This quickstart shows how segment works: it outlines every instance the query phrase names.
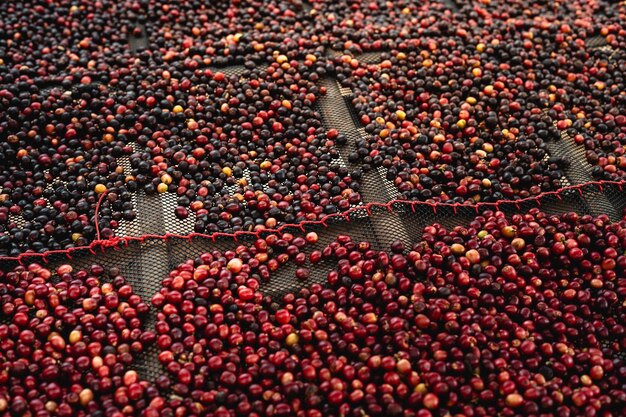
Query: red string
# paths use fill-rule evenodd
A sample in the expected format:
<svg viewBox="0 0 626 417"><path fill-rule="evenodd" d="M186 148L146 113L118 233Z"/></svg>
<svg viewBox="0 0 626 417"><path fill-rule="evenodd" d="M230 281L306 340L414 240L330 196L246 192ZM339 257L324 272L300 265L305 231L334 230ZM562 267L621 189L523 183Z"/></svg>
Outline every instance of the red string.
<svg viewBox="0 0 626 417"><path fill-rule="evenodd" d="M100 206L104 197L108 192L108 190L105 190L99 197L96 205L94 217L95 226L96 232L96 236L97 240L101 239L99 227L99 220L98 222L99 212Z"/></svg>
<svg viewBox="0 0 626 417"><path fill-rule="evenodd" d="M303 232L307 231L305 226L320 226L328 227L328 219L341 216L347 220L350 215L365 210L371 217L373 207L386 208L392 213L394 204L409 204L415 213L415 206L422 205L431 207L436 215L438 207L451 207L455 213L458 207L474 208L477 214L482 207L492 207L499 209L502 204L513 204L519 209L521 203L533 201L540 205L542 199L551 196L562 199L562 194L568 191L577 191L582 196L584 188L607 185L615 186L621 191L626 184L626 180L620 181L593 181L564 187L554 191L543 192L538 195L517 200L500 200L496 202L463 203L435 202L427 202L398 199L385 203L369 203L365 205L353 207L344 212L327 215L320 220L312 221L305 221L298 224L285 224L275 229L262 229L254 232L246 231L240 231L232 233L218 232L212 234L194 233L183 235L167 233L163 235L147 234L136 237L113 237L104 240L100 239L100 233L97 220L100 206L106 193L102 193L99 197L94 216L96 221L96 233L97 239L86 246L77 247L61 250L51 250L44 253L25 252L15 256L0 257L0 261L16 261L22 266L25 259L36 257L47 257L56 254L64 254L68 259L72 259L71 253L75 251L88 250L91 254L96 254L94 248L100 247L103 252L105 248L111 247L118 249L123 243L127 248L130 242L137 242L142 243L149 239L158 239L165 240L172 238L189 239L193 237L207 238L215 242L216 237L226 237L237 238L245 235L260 238L262 234L270 232L282 235L287 228L298 228Z"/></svg>

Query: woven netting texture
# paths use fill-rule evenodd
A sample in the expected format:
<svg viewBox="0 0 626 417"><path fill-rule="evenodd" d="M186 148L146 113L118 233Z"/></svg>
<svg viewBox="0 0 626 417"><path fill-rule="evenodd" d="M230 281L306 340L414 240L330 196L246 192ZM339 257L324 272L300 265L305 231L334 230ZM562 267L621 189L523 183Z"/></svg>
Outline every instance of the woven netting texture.
<svg viewBox="0 0 626 417"><path fill-rule="evenodd" d="M6 2L0 11L6 26L2 40L0 134L3 138L0 160L0 256L82 247L96 240L152 235L253 231L319 219L363 205L398 200L469 203L524 199L589 181L624 181L624 96L623 92L624 32L619 21L625 10L621 2L592 2L558 9L543 1L521 13L523 2L511 10L501 2L349 2L234 2L223 8L213 3L197 5L192 2L144 1L75 6L61 2L69 17L49 23L52 5L37 5L36 18ZM588 201L598 213L610 210L616 201L601 193ZM28 22L32 30L25 35L15 29ZM263 10L261 22L254 23L255 10ZM71 39L66 40L65 24L73 27ZM38 66L54 57L58 66Z"/></svg>
<svg viewBox="0 0 626 417"><path fill-rule="evenodd" d="M607 417L626 415L626 190L626 3L613 1L400 1L369 0L101 1L61 0L0 3L0 417L143 416L451 417L540 415Z"/></svg>

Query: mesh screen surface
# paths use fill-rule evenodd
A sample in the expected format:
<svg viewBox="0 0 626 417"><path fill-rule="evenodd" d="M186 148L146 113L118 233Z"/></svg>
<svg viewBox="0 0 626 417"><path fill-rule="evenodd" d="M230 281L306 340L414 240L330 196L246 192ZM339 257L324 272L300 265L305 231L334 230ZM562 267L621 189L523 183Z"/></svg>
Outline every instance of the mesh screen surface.
<svg viewBox="0 0 626 417"><path fill-rule="evenodd" d="M307 256L314 248L321 248L340 234L350 235L355 241L369 241L375 250L387 250L392 242L400 240L407 246L419 241L424 227L434 223L442 224L447 228L466 224L481 211L497 208L509 215L538 207L550 214L558 214L573 211L578 213L595 215L606 214L613 220L620 219L626 207L626 197L619 183L592 183L592 166L586 161L584 148L576 145L568 134L563 133L560 138L548 143L549 155L567 159L569 163L563 183L563 191L519 202L503 202L497 205L436 205L401 202L402 196L393 182L387 179L386 168L364 166L350 158L358 149L358 141L367 140L367 135L352 104L352 91L340 85L335 77L329 75L319 80L319 85L326 88L327 94L317 102L317 107L325 129L336 129L347 137L346 143L337 146L340 157L334 162L353 172L359 172L363 203L355 207L345 216L331 216L323 223L309 223L298 226L286 226L281 230L301 235L306 231L316 231L320 238L315 247L307 247ZM236 236L202 236L158 238L145 237L171 235L189 236L195 232L193 215L181 220L175 216L174 209L178 206L176 193L146 195L143 191L133 194L133 204L138 216L133 220L120 220L114 236L122 239L115 247L94 245L93 250L84 249L72 251L70 255L54 253L46 256L44 260L52 266L68 263L83 269L96 262L107 268L118 268L144 301L148 302L160 288L162 279L180 263L214 249L226 250L233 249L239 244L250 244L254 238L243 234ZM326 272L335 267L328 260L311 269L311 277L303 284L295 278L296 265L290 262L274 273L270 281L261 283L261 292L276 296L297 291L305 285L325 282ZM157 352L156 346L151 346L135 365L142 377L152 380L163 372L156 358ZM131 52L149 49L149 39L145 25L139 24L139 34L129 36ZM233 77L245 77L250 70L239 64L212 68ZM20 262L27 264L42 259L35 255L19 259L0 258L0 268L8 271ZM359 60L369 64L380 63L383 54L377 52L367 52L357 56ZM607 47L603 37L589 38L588 45L599 48ZM98 209L101 216L110 216L109 202L105 197ZM153 308L145 327L151 327L156 319ZM118 164L130 169L128 157L121 157ZM450 0L444 3L453 10L458 10L457 2ZM327 49L327 56L340 56L342 52ZM107 227L106 222L100 222L99 229ZM123 239L137 236L142 240ZM53 85L45 88L57 88Z"/></svg>
<svg viewBox="0 0 626 417"><path fill-rule="evenodd" d="M94 247L90 250L77 250L70 253L55 253L42 257L35 255L22 259L21 263L38 262L53 267L68 263L77 268L87 268L96 262L106 268L117 268L146 303L160 290L162 279L178 265L189 259L196 259L200 254L213 250L233 250L240 244L251 245L256 237L249 235L211 237L204 236L157 238L124 241L113 247ZM407 247L419 241L424 227L438 222L449 230L458 225L465 225L479 213L495 207L456 206L413 204L398 202L390 206L374 205L370 207L359 207L348 216L330 219L327 225L313 224L302 227L287 227L282 230L298 236L314 230L320 236L317 244L305 247L307 257L313 250L322 248L341 234L350 235L354 241L369 241L375 250L388 250L392 242L400 239ZM589 186L543 197L539 200L519 203L502 203L497 207L508 215L525 212L534 207L539 207L549 214L560 214L572 211L582 214L592 214L593 200L598 194L605 197L622 195L620 187L607 184L602 186ZM269 281L260 283L260 291L274 297L295 292L314 283L325 283L326 273L334 268L332 261L325 261L312 267L308 260L305 266L310 268L311 277L303 283L295 278L296 263L290 262L282 266L274 273ZM157 352L156 346L151 346L139 359L136 366L137 370L142 376L151 380L163 372L156 358ZM19 264L16 260L2 261L2 270L8 270ZM152 223L144 226L144 230L156 231L167 225ZM153 308L145 325L149 328L154 324L155 312ZM626 204L611 206L614 211L621 213ZM153 207L158 201L146 199L146 203Z"/></svg>

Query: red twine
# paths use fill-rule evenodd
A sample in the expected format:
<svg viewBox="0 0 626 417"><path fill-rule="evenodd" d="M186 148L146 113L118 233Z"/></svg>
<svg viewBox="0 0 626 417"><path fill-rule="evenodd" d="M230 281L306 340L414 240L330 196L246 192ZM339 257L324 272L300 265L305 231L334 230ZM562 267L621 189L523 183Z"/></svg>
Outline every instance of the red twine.
<svg viewBox="0 0 626 417"><path fill-rule="evenodd" d="M43 253L25 252L17 256L10 256L0 257L0 261L16 261L22 266L25 259L38 257L48 262L47 258L55 254L64 254L68 259L72 259L71 252L85 250L95 255L95 247L99 246L102 252L109 247L119 250L122 243L127 248L131 241L142 243L149 239L157 239L166 240L172 237L191 240L195 237L206 238L215 242L216 237L232 237L237 243L240 236L248 236L260 238L262 234L270 232L282 235L286 229L299 228L302 232L306 232L306 226L319 226L328 227L328 220L333 217L342 218L349 222L350 215L365 210L369 217L372 213L372 207L386 208L389 212L394 213L393 204L408 204L415 213L415 206L423 205L431 207L436 215L438 207L451 207L456 215L458 207L474 208L477 214L482 207L492 207L499 209L502 204L513 204L519 211L521 203L532 201L541 207L541 200L549 196L562 200L562 194L568 191L577 191L583 197L583 189L597 186L602 192L604 185L616 186L621 192L626 181L593 181L564 187L554 191L543 192L538 195L517 200L500 200L496 202L482 202L471 204L457 203L412 201L399 199L393 200L387 203L369 203L365 205L353 207L343 212L328 215L317 221L305 221L298 224L285 224L275 229L262 229L255 232L247 231L238 231L233 233L217 232L212 234L194 233L183 235L167 233L163 235L148 234L137 237L112 237L103 241L100 237L98 221L100 207L107 192L101 194L97 203L94 216L97 239L86 246L70 248L63 250L53 250Z"/></svg>

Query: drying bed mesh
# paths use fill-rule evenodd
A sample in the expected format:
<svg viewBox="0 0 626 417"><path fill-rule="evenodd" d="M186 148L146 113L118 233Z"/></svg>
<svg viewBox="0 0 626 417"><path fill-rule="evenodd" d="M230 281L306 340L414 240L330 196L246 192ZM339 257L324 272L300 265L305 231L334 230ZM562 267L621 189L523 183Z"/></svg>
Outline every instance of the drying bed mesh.
<svg viewBox="0 0 626 417"><path fill-rule="evenodd" d="M486 210L498 209L509 215L526 212L532 208L537 207L549 214L559 214L574 211L580 214L594 214L588 200L598 194L607 195L622 195L621 184L606 183L572 188L561 192L543 196L539 199L520 202L503 202L496 205L485 204L477 206L410 203L400 201L386 205L368 205L355 208L347 215L330 218L325 224L315 222L281 228L281 232L301 236L312 231L318 233L319 241L314 245L307 245L304 250L308 257L313 250L323 248L339 235L349 235L355 242L368 241L374 250L387 251L393 241L401 240L407 248L420 240L423 227L437 223L449 230L455 226L468 224L475 216ZM94 264L99 264L108 269L116 267L143 300L149 303L153 295L159 291L162 279L180 264L205 252L233 250L240 245L251 245L257 237L264 237L274 232L265 231L257 234L216 235L164 236L145 236L140 239L125 239L114 242L108 241L96 243L89 248L42 255L25 254L18 259L5 259L2 263L2 269L7 271L18 265L39 262L54 270L56 266L69 263L75 268L87 269ZM331 260L325 260L313 267L307 262L305 266L310 267L311 277L303 283L295 278L296 265L291 261L273 272L269 281L260 283L260 291L276 298L287 293L292 293L314 283L325 283L327 272L336 267ZM164 372L158 362L156 345L152 345L137 359L136 369L145 379L152 380ZM155 312L152 308L145 323L147 329L155 323ZM146 230L156 231L166 225L151 223L144 226ZM144 200L146 204L159 205L159 196ZM626 207L626 203L613 209L620 214Z"/></svg>
<svg viewBox="0 0 626 417"><path fill-rule="evenodd" d="M348 168L350 174L358 176L363 203L385 203L403 198L385 168L361 164L357 152L368 139L367 135L352 104L353 92L349 89L341 86L333 75L329 74L321 79L318 84L326 88L327 93L316 102L323 126L327 129L336 129L348 138L345 144L336 145L340 157L332 163ZM180 219L173 214L178 204L176 195L170 192L160 195L146 195L140 191L132 194L132 202L138 217L130 221L118 217L113 219L117 226L112 233L118 238L142 236L148 234L162 235L168 233L186 235L191 233L204 231L200 226L196 228L192 213L188 218ZM547 143L550 156L567 160L566 177L562 179L561 186L565 187L584 183L592 180L592 167L586 160L584 147L575 144L569 135L563 132L560 138ZM614 207L621 205L621 193L590 193L587 203L593 213L606 213L616 219L620 213ZM109 237L100 233L102 229L108 228L112 213L108 199L103 195L95 221L97 227L96 240ZM132 52L139 52L149 47L149 41L144 23L139 22L137 31L129 37ZM227 77L239 77L243 79L250 73L250 69L238 63L229 66L211 67L213 71L223 72ZM379 52L366 52L355 56L359 60L367 64L376 65L386 58L388 54ZM606 40L601 36L587 38L587 45L592 48L608 48ZM132 170L127 156L122 156L117 163L128 171ZM11 215L10 220L18 227L24 226L24 219L18 215ZM326 56L337 57L343 54L337 50L326 48ZM457 9L455 1L445 1L446 5L453 10ZM61 84L51 84L45 88L60 88ZM97 80L91 83L105 89ZM111 87L111 94L122 94ZM231 196L225 186L224 197ZM262 64L255 69L260 70L265 68ZM72 87L72 91L85 87ZM136 150L136 144L130 142L131 146ZM547 112L543 115L548 118Z"/></svg>
<svg viewBox="0 0 626 417"><path fill-rule="evenodd" d="M501 209L507 216L537 208L549 214L577 213L595 215L606 214L613 221L621 219L626 209L625 181L594 181L593 167L587 160L584 146L577 145L567 132L561 131L560 136L547 141L548 157L566 160L565 175L560 181L560 190L517 201L504 200L497 203L475 204L454 204L407 201L394 183L395 177L383 167L363 164L359 152L370 139L353 104L356 94L342 85L330 71L316 83L326 89L326 93L316 101L314 107L325 130L337 129L347 140L334 146L339 154L331 163L345 169L358 181L362 202L352 205L347 212L328 216L322 220L280 225L279 229L255 232L219 233L206 236L204 225L198 224L193 213L179 219L175 213L181 196L173 192L147 194L143 191L133 192L131 199L136 216L132 221L114 216L113 202L106 193L100 194L94 218L96 240L89 246L37 254L25 253L17 257L0 257L0 270L8 271L20 264L43 263L52 270L61 264L71 264L75 269L87 269L94 264L100 264L106 269L116 268L147 304L162 287L162 281L177 266L206 252L234 250L238 245L251 245L258 238L274 233L302 236L311 231L320 235L317 244L307 246L302 250L308 257L313 250L322 249L339 235L349 235L355 242L368 241L376 251L388 251L392 242L401 241L406 248L421 240L423 228L437 223L449 230L457 226L466 225L477 215L487 210ZM325 259L315 265L305 262L311 276L303 282L296 279L297 264L288 262L272 273L271 279L261 282L259 290L276 300L288 293L294 293L313 284L326 284L328 272L338 267L335 260ZM157 344L151 344L131 364L141 378L151 382L167 372L159 362ZM267 69L266 63L253 68L240 57L235 57L229 65L209 65L211 71L224 73L229 80L243 80ZM135 30L128 35L129 49L133 54L150 53L151 41L144 17L136 22ZM345 54L353 56L363 63L374 66L390 58L390 53L372 51L356 54L351 51L325 47L325 56L338 59ZM89 86L67 87L56 81L40 86L45 93L57 88L63 95L78 96L81 88L109 89L111 96L126 97L123 91L94 80ZM587 47L610 52L612 48L603 36L587 38ZM455 0L441 0L445 7L454 12L471 7ZM142 326L146 329L153 329L156 321L156 309L152 306ZM226 201L235 194L237 186L224 185L219 197ZM116 160L126 173L133 171L128 154ZM26 222L21 216L11 214L10 220L22 228ZM251 184L250 171L244 168L241 178ZM556 124L546 109L542 117L550 124ZM314 9L312 5L293 0L307 11ZM139 151L139 143L129 142L134 151ZM624 361L626 353L619 353L619 358ZM112 217L116 227L110 231ZM220 209L225 210L225 203L220 202ZM7 320L0 315L0 324Z"/></svg>
<svg viewBox="0 0 626 417"><path fill-rule="evenodd" d="M340 85L333 75L320 79L319 85L326 88L327 94L316 103L325 129L336 129L347 136L346 143L338 146L340 157L336 163L360 174L361 192L365 204L389 202L403 199L394 184L388 179L384 168L361 165L355 155L361 141L367 140L367 136L352 105L352 91ZM415 239L423 226L436 221L451 226L471 217L480 208L438 206L435 211L431 205L410 205L400 202L392 204L393 214L375 205L366 210L372 212L375 222L368 216L362 216L363 212L352 212L351 217L361 213L361 218L343 226L354 233L357 228L363 228L364 235L386 247L391 240L399 238L408 242ZM194 219L190 216L184 219L175 218L174 211L177 205L177 196L173 193L147 195L142 192L135 192L132 201L137 213L136 220L117 219L116 238L139 237L150 235L189 235L195 232ZM619 218L626 202L620 187L608 184L602 187L594 185L585 188L583 193L577 190L567 190L560 194L560 199L550 196L540 198L544 202L549 201L548 207L556 212L572 210L582 213L598 214L606 213L613 219ZM583 147L575 145L571 137L564 132L559 139L548 143L549 155L566 159L569 163L566 172L566 177L562 182L563 187L584 184L592 180L591 166L586 160ZM143 16L135 20L135 31L128 37L131 51L135 53L149 49L150 41ZM96 221L98 238L103 238L99 231L108 226L100 217L109 217L111 213L106 195L102 195ZM249 70L236 62L235 65L212 67L213 71L221 71L229 77L245 77ZM368 64L377 65L387 56L383 52L366 52L355 56L361 61ZM176 250L170 251L172 244L166 246L170 267L180 261L180 248L188 249L193 246L179 243ZM593 48L606 48L608 44L603 36L594 36L587 39L587 46ZM444 5L454 11L459 11L457 1L445 0ZM326 48L326 56L337 57L344 54L338 50ZM130 169L130 164L126 155L118 160L120 166ZM59 83L39 86L44 90L64 87ZM19 216L11 216L18 226L25 222ZM287 289L278 279L275 290ZM67 94L74 94L82 87L73 87ZM302 7L311 11L311 5L304 3ZM527 202L518 206L527 207L534 202ZM124 252L130 259L137 254ZM99 86L99 81L92 81L93 85ZM135 266L143 263L131 262ZM161 245L156 243L155 250ZM381 210L385 213L376 213Z"/></svg>
<svg viewBox="0 0 626 417"><path fill-rule="evenodd" d="M409 245L419 240L423 227L437 222L449 228L465 224L470 219L486 210L500 210L508 215L526 212L532 208L539 208L550 215L571 212L594 215L609 214L595 211L590 201L599 194L620 202L611 208L618 216L612 220L619 219L626 208L626 200L617 198L624 194L623 188L626 184L610 182L596 182L568 188L559 192L547 193L535 199L471 205L457 204L430 204L397 200L386 204L369 204L357 207L343 214L329 217L323 221L281 226L278 230L265 230L257 232L221 233L206 235L195 233L187 235L172 233L157 233L166 226L153 223L145 225L145 234L139 237L96 241L88 247L37 254L26 253L16 257L3 257L2 270L8 270L20 263L65 261L69 258L79 260L81 254L97 256L105 252L111 254L113 259L122 258L134 259L151 247L164 249L165 258L153 260L154 265L163 263L163 271L167 271L184 260L210 247L225 249L274 233L302 234L313 230L320 235L320 246L340 234L348 234L359 240L369 240L378 251L388 249L389 243L398 239ZM291 291L279 285L270 284L272 292ZM160 196L145 199L148 204L160 201ZM143 267L140 258L134 264L140 271ZM139 252L133 249L142 248Z"/></svg>

